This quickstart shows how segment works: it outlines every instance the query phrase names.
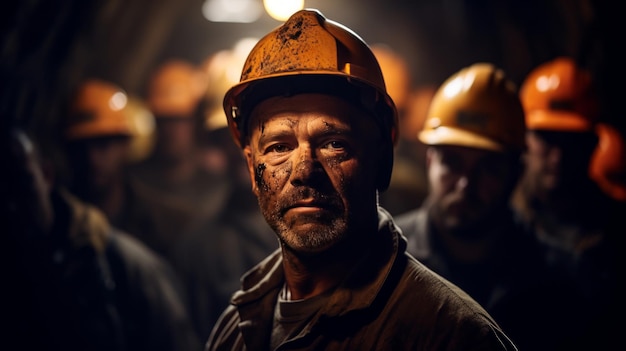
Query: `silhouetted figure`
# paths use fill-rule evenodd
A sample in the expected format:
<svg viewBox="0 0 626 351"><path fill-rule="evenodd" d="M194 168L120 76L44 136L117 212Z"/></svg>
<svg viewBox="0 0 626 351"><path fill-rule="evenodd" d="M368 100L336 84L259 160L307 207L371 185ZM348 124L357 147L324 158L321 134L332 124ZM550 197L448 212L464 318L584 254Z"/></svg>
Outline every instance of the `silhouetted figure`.
<svg viewBox="0 0 626 351"><path fill-rule="evenodd" d="M166 259L171 260L171 250L175 243L186 231L187 227L195 217L189 209L176 203L165 202L158 194L131 177L128 172L131 143L135 137L129 116L126 112L128 98L124 91L112 83L100 80L91 79L84 82L77 90L65 119L65 127L63 131L63 141L69 176L66 182L71 192L83 200L96 206L104 212L111 224L136 237Z"/></svg>
<svg viewBox="0 0 626 351"><path fill-rule="evenodd" d="M133 350L193 351L198 349L199 345L182 300L180 283L167 263L137 240L111 226L101 211L75 197L55 184L53 168L41 161L35 146L27 135L18 128L2 134L0 160L5 167L0 182L3 248L2 260L4 303L2 310L4 340L10 347L21 350L87 351L92 350L112 351Z"/></svg>
<svg viewBox="0 0 626 351"><path fill-rule="evenodd" d="M614 202L589 175L590 161L598 143L596 127L601 117L601 107L591 73L569 57L558 57L538 66L529 73L519 90L526 116L528 149L524 156L525 172L512 199L518 220L532 232L544 244L546 258L551 267L572 278L577 282L578 289L587 298L581 305L593 313L580 323L586 331L578 336L578 347L590 349L610 349L621 331L610 321L625 312L623 300L623 239L626 228L623 219L615 221Z"/></svg>

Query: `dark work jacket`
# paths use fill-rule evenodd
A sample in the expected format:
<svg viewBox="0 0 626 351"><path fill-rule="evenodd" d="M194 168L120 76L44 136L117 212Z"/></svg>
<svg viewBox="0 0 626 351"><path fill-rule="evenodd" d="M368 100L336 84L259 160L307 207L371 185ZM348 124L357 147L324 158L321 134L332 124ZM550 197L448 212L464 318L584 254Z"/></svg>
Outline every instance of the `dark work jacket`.
<svg viewBox="0 0 626 351"><path fill-rule="evenodd" d="M388 212L380 208L378 233L373 238L368 252L352 272L329 297L326 304L317 312L298 335L280 345L277 350L494 350L517 350L512 343L484 309L457 287L429 270L405 252L406 244L396 228ZM281 252L277 251L243 277L241 290L234 294L231 304L221 316L206 346L206 350L250 350L261 351L269 349L275 305L284 281L283 262Z"/></svg>
<svg viewBox="0 0 626 351"><path fill-rule="evenodd" d="M581 295L576 292L573 281L550 268L543 258L543 251L536 239L515 222L512 213L505 210L493 217L494 230L498 230L492 254L480 262L469 264L460 262L450 255L429 222L427 208L425 206L395 217L396 223L408 241L408 251L426 266L460 287L481 304L512 339L521 350L574 350L579 336L584 331L586 311Z"/></svg>
<svg viewBox="0 0 626 351"><path fill-rule="evenodd" d="M179 282L166 262L134 238L110 226L104 215L94 207L86 204L64 191L52 193L56 224L50 235L14 243L14 259L2 268L9 268L7 283L4 289L11 298L2 318L8 318L8 337L14 341L13 346L20 350L99 351L128 351L135 350L188 351L197 350L201 345L192 330L180 293Z"/></svg>
<svg viewBox="0 0 626 351"><path fill-rule="evenodd" d="M203 342L207 340L212 328L222 312L228 306L231 295L239 288L241 276L278 248L278 241L275 234L262 216L255 198L251 205L242 204L243 197L238 197L239 201L233 201L230 206L226 206L218 219L202 223L196 229L179 241L176 247L175 266L185 285L190 313L198 334ZM253 196L247 187L248 197Z"/></svg>

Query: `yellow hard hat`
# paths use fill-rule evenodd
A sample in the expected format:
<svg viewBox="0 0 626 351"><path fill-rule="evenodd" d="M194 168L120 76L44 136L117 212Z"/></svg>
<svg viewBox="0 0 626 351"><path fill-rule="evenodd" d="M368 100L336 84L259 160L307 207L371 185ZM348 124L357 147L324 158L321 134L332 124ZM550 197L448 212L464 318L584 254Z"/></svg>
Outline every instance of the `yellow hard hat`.
<svg viewBox="0 0 626 351"><path fill-rule="evenodd" d="M460 70L447 79L439 88L433 97L423 129L418 135L419 140L428 145L455 145L497 151L522 151L525 146L525 132L524 113L514 83L506 77L504 71L489 63L476 63Z"/></svg>
<svg viewBox="0 0 626 351"><path fill-rule="evenodd" d="M223 105L232 135L238 145L243 146L246 142L246 131L249 115L254 106L263 100L277 95L319 92L336 95L354 101L371 110L383 132L394 145L397 138L397 112L394 103L388 94L380 67L370 47L353 31L338 23L327 19L316 9L305 9L295 13L283 24L259 40L246 59L239 82L227 91Z"/></svg>
<svg viewBox="0 0 626 351"><path fill-rule="evenodd" d="M67 118L64 133L66 139L73 140L105 136L132 136L132 128L129 120L123 109L127 108L128 98L127 94L119 87L112 83L97 79L89 79L82 84L74 96Z"/></svg>
<svg viewBox="0 0 626 351"><path fill-rule="evenodd" d="M149 83L147 101L149 107L156 117L166 117L189 118L193 116L203 92L203 81L201 73L193 64L179 59L175 59L166 62L159 66L153 74Z"/></svg>
<svg viewBox="0 0 626 351"><path fill-rule="evenodd" d="M520 88L520 95L526 114L526 122L528 129L535 129L565 131L593 131L595 123L600 116L599 103L594 91L591 73L581 67L572 59L568 57L559 57L536 67L529 73Z"/></svg>

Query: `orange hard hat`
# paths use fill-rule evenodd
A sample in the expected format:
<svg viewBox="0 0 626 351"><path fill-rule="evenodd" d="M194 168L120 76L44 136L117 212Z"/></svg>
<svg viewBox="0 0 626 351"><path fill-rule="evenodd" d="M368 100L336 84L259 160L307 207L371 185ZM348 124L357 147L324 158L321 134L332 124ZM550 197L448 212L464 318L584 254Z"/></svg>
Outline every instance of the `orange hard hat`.
<svg viewBox="0 0 626 351"><path fill-rule="evenodd" d="M593 131L595 123L599 117L599 102L594 90L591 72L580 67L573 59L567 57L559 57L538 66L528 74L520 88L520 96L526 115L527 129L553 130L560 131Z"/></svg>
<svg viewBox="0 0 626 351"><path fill-rule="evenodd" d="M455 145L497 151L522 151L525 147L525 136L524 113L514 83L506 77L504 71L489 63L476 63L457 72L450 77L440 86L432 99L422 131L418 135L419 140L428 145Z"/></svg>
<svg viewBox="0 0 626 351"><path fill-rule="evenodd" d="M128 98L127 94L119 87L112 83L97 79L89 79L82 84L74 96L67 118L64 132L66 139L73 140L105 136L132 136L132 128L129 120L124 110L127 106Z"/></svg>
<svg viewBox="0 0 626 351"><path fill-rule="evenodd" d="M187 118L192 117L203 92L203 78L201 72L192 64L183 60L175 59L166 62L159 66L153 74L149 83L147 101L149 107L156 117L180 117Z"/></svg>
<svg viewBox="0 0 626 351"><path fill-rule="evenodd" d="M593 154L590 162L589 171L590 176L606 194L620 201L626 201L626 145L623 134L613 126L604 123L600 123L596 126L596 130L598 137L598 144Z"/></svg>
<svg viewBox="0 0 626 351"><path fill-rule="evenodd" d="M397 138L397 111L395 105L387 91L381 69L370 47L354 32L341 24L327 19L316 9L305 9L295 13L284 23L259 40L246 59L239 82L228 90L225 96L223 105L232 135L238 145L243 146L246 142L246 131L249 114L256 104L269 97L288 94L320 92L339 96L355 101L372 112L384 134L394 145Z"/></svg>

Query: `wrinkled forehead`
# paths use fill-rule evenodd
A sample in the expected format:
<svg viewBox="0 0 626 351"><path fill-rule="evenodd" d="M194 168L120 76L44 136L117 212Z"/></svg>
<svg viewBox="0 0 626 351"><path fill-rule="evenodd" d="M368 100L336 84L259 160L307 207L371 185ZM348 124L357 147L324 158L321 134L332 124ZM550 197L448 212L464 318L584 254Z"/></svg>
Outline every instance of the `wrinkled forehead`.
<svg viewBox="0 0 626 351"><path fill-rule="evenodd" d="M348 127L358 135L368 139L378 137L380 132L373 116L366 109L335 96L315 93L309 93L290 96L279 96L270 98L263 101L256 106L251 114L248 133L252 133L254 129L270 120L277 118L295 118L304 114L318 116L343 125Z"/></svg>

